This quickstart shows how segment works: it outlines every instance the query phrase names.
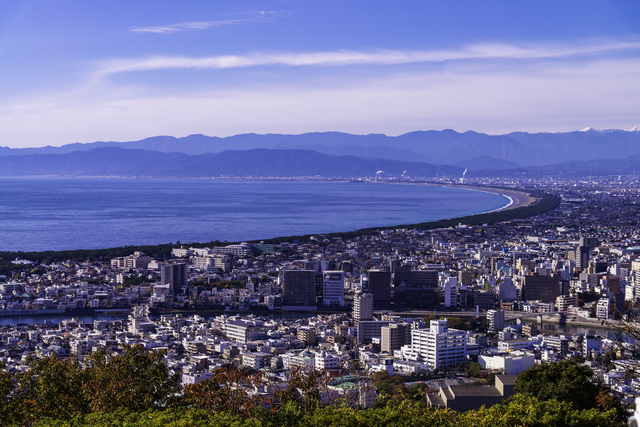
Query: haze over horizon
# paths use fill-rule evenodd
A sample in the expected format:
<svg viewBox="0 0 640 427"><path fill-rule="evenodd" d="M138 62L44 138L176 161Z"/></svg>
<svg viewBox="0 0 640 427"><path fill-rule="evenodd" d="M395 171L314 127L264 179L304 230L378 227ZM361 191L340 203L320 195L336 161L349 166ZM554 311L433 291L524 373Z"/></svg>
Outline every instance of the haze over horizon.
<svg viewBox="0 0 640 427"><path fill-rule="evenodd" d="M443 3L432 1L407 1L402 7L379 1L326 2L294 1L181 2L153 1L72 4L64 1L8 1L0 3L0 127L0 145L14 148L105 141L133 141L156 135L182 136L200 134L222 137L247 133L273 133L292 134L333 131L361 134L381 133L392 136L418 130L442 129L469 130L496 135L512 132L567 132L585 128L629 130L640 124L640 21L640 3L634 1L581 3L543 1L527 4L504 1Z"/></svg>

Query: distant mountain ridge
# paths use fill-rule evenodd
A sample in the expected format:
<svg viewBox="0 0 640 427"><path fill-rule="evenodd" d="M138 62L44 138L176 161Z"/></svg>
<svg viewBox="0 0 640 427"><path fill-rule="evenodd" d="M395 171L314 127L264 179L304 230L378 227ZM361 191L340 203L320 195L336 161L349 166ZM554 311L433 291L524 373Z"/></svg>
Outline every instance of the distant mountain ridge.
<svg viewBox="0 0 640 427"><path fill-rule="evenodd" d="M437 165L421 162L414 162L331 155L309 150L286 149L278 150L268 149L234 150L196 155L114 147L103 147L85 151L77 151L61 154L30 154L18 156L0 156L0 176L110 176L152 178L309 178L350 179L383 177L392 178L428 179L437 177L461 178L466 168L466 177L536 177L554 175L572 177L640 173L640 155L631 156L626 159L612 159L564 162L553 165L499 169L491 165L509 167L508 163L488 157L476 160L475 164L489 166L479 170L472 170L461 166Z"/></svg>
<svg viewBox="0 0 640 427"><path fill-rule="evenodd" d="M68 154L74 152L110 147L195 155L233 150L274 149L294 149L311 150L321 153L339 156L348 155L360 158L377 158L389 161L409 161L445 165L467 164L467 168L475 170L487 169L487 157L510 163L502 163L504 167L494 167L494 169L505 169L511 162L524 167L545 166L566 162L605 159L624 159L640 154L640 128L629 131L613 130L590 130L561 133L537 133L515 132L504 135L489 135L472 131L461 133L452 130L432 131L416 131L393 137L380 134L358 135L336 132L309 133L297 135L259 134L243 134L223 138L200 135L191 135L180 138L169 136L155 136L138 141L114 142L75 143L57 147L14 149L0 146L0 156L20 156L32 154ZM472 161L470 165L465 161Z"/></svg>
<svg viewBox="0 0 640 427"><path fill-rule="evenodd" d="M111 176L165 178L210 178L227 177L246 178L255 177L268 178L317 177L341 179L382 176L401 176L405 170L410 169L415 177L455 176L463 174L460 167L436 165L422 163L359 158L351 156L334 156L320 153L310 150L282 150L256 149L243 151L229 150L217 154L209 153L194 155L112 147L103 147L85 151L78 151L62 154L31 154L20 156L0 156L0 176Z"/></svg>

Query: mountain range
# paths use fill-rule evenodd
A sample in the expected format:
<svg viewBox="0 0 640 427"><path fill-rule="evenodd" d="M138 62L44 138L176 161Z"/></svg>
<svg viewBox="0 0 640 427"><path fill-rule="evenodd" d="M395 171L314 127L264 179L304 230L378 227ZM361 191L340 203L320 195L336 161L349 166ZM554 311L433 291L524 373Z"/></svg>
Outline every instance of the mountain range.
<svg viewBox="0 0 640 427"><path fill-rule="evenodd" d="M599 131L591 129L564 133L535 133L516 132L504 135L489 135L471 131L460 133L450 130L413 132L394 137L379 134L357 135L336 132L310 133L299 135L245 134L222 138L196 135L179 138L168 136L149 137L140 141L77 143L56 147L51 146L17 149L0 146L0 176L31 175L186 177L303 177L352 178L386 176L424 178L442 176L460 177L466 169L469 177L509 177L561 175L574 176L621 174L640 172L640 127L629 131L613 130Z"/></svg>

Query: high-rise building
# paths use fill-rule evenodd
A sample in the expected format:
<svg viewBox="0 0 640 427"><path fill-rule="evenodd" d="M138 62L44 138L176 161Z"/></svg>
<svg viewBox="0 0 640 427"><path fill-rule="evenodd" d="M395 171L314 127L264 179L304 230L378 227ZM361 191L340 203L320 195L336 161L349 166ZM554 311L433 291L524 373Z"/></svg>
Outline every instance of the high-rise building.
<svg viewBox="0 0 640 427"><path fill-rule="evenodd" d="M487 310L487 319L489 322L489 330L494 331L501 331L504 327L505 315L505 311L501 309L497 310Z"/></svg>
<svg viewBox="0 0 640 427"><path fill-rule="evenodd" d="M444 287L445 301L445 307L457 307L457 278L453 277L447 277Z"/></svg>
<svg viewBox="0 0 640 427"><path fill-rule="evenodd" d="M183 288L187 286L188 276L188 271L186 263L177 263L173 264L161 264L161 285L169 285L175 296L176 295L182 293Z"/></svg>
<svg viewBox="0 0 640 427"><path fill-rule="evenodd" d="M587 271L589 264L589 259L591 248L588 246L579 246L576 250L575 258L576 264L576 268L583 272Z"/></svg>
<svg viewBox="0 0 640 427"><path fill-rule="evenodd" d="M502 283L499 284L498 287L499 298L500 302L513 301L517 300L517 290L516 286L512 283L511 278L505 277Z"/></svg>
<svg viewBox="0 0 640 427"><path fill-rule="evenodd" d="M393 354L393 351L399 349L406 344L410 344L411 340L411 328L409 324L390 324L386 326L381 327L381 351Z"/></svg>
<svg viewBox="0 0 640 427"><path fill-rule="evenodd" d="M306 307L316 306L315 293L315 271L309 270L283 270L283 290L282 294L283 302L283 306L308 306Z"/></svg>
<svg viewBox="0 0 640 427"><path fill-rule="evenodd" d="M421 357L431 369L456 366L466 362L467 348L466 332L461 330L449 329L447 320L431 320L429 329L416 330L412 330L411 335L411 349Z"/></svg>
<svg viewBox="0 0 640 427"><path fill-rule="evenodd" d="M358 326L359 321L368 321L373 320L374 299L372 294L368 293L363 294L357 294L354 298L354 302L353 317L355 326Z"/></svg>
<svg viewBox="0 0 640 427"><path fill-rule="evenodd" d="M323 305L328 306L333 305L344 306L344 271L325 271L323 274Z"/></svg>
<svg viewBox="0 0 640 427"><path fill-rule="evenodd" d="M620 278L616 276L604 276L602 279L602 284L605 285L609 292L613 294L614 295L618 295L620 292Z"/></svg>
<svg viewBox="0 0 640 427"><path fill-rule="evenodd" d="M560 281L558 275L550 276L529 275L524 277L524 282L522 288L522 301L535 300L539 300L545 303L555 302L556 298L560 295Z"/></svg>
<svg viewBox="0 0 640 427"><path fill-rule="evenodd" d="M586 246L593 250L597 248L599 243L597 238L593 237L591 237L581 236L580 240L579 241L579 246Z"/></svg>
<svg viewBox="0 0 640 427"><path fill-rule="evenodd" d="M387 307L390 305L391 297L391 271L373 269L368 271L368 286L369 292L373 295L375 307Z"/></svg>

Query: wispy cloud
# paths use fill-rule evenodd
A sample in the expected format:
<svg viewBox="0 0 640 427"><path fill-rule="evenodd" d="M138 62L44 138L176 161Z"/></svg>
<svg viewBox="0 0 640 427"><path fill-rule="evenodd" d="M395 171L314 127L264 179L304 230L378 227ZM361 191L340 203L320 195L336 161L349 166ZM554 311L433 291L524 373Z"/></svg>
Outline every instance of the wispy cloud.
<svg viewBox="0 0 640 427"><path fill-rule="evenodd" d="M640 49L640 41L624 41L622 42L606 42L587 44L580 46L558 46L539 45L521 46L494 44L473 45L457 50L408 51L396 50L382 50L369 52L347 51L318 52L314 53L256 53L245 55L232 55L205 57L181 57L157 56L141 59L116 59L100 64L100 74L111 74L127 72L169 69L223 69L274 65L293 66L330 66L380 64L399 64L452 61L457 60L510 59L522 60L527 59L563 58L575 56L612 53L616 51Z"/></svg>
<svg viewBox="0 0 640 427"><path fill-rule="evenodd" d="M204 30L215 27L231 25L239 25L257 22L268 22L275 18L276 13L271 11L262 11L252 14L252 18L238 19L216 20L210 21L188 22L173 24L158 26L134 27L129 28L130 31L137 32L166 34L181 32Z"/></svg>

